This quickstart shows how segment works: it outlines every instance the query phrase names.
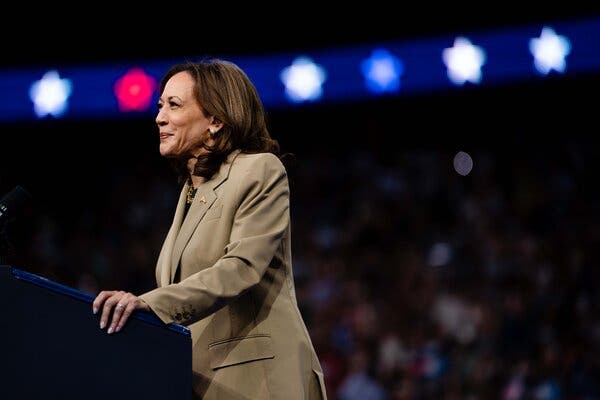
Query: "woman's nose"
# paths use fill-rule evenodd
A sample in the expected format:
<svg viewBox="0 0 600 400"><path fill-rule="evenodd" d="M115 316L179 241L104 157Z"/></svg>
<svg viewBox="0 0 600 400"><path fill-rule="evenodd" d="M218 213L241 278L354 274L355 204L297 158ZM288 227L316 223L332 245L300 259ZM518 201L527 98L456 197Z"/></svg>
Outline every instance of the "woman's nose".
<svg viewBox="0 0 600 400"><path fill-rule="evenodd" d="M163 112L161 111L160 110L157 114L155 121L156 121L157 125L162 126L164 126L167 122L167 120Z"/></svg>

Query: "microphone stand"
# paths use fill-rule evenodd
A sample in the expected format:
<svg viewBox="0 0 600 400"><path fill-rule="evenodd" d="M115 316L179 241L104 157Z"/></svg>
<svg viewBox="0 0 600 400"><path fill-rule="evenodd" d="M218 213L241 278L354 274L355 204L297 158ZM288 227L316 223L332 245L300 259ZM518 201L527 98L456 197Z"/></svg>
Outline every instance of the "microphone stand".
<svg viewBox="0 0 600 400"><path fill-rule="evenodd" d="M0 230L0 265L6 265L8 262L8 257L10 249L10 245L8 239L8 235L5 227L1 225Z"/></svg>
<svg viewBox="0 0 600 400"><path fill-rule="evenodd" d="M20 211L27 203L31 198L30 193L21 186L16 186L13 190L3 197L0 201L0 265L3 265L9 262L9 258L12 254L13 248L8 238L8 231L7 227L11 221L15 219L18 211Z"/></svg>
<svg viewBox="0 0 600 400"><path fill-rule="evenodd" d="M7 224L0 223L0 265L8 265L14 249L9 239Z"/></svg>

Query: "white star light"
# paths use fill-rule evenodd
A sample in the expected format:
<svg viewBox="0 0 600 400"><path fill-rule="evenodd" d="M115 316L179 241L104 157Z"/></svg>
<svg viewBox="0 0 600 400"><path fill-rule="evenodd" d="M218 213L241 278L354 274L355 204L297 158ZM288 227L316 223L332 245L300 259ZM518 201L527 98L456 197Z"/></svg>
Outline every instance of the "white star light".
<svg viewBox="0 0 600 400"><path fill-rule="evenodd" d="M37 116L41 118L51 113L55 117L60 117L67 110L67 100L71 93L72 87L70 80L66 79L61 79L57 71L50 71L45 73L41 80L35 82L31 85L29 93L31 99L34 104L34 110Z"/></svg>
<svg viewBox="0 0 600 400"><path fill-rule="evenodd" d="M557 35L554 30L548 27L544 27L539 38L530 39L529 44L529 48L534 58L534 66L539 73L546 75L552 70L563 73L566 67L565 57L570 53L571 47L569 40L564 36Z"/></svg>
<svg viewBox="0 0 600 400"><path fill-rule="evenodd" d="M372 52L370 57L362 62L361 69L366 80L367 88L376 93L391 92L397 92L400 87L400 77L403 72L403 65L400 59L394 56L384 49L377 49Z"/></svg>
<svg viewBox="0 0 600 400"><path fill-rule="evenodd" d="M444 49L442 56L444 62L447 68L447 73L450 80L457 85L461 85L468 81L472 83L479 83L481 79L481 68L486 59L486 53L479 47L473 45L467 38L461 37L457 37L454 42L453 47Z"/></svg>
<svg viewBox="0 0 600 400"><path fill-rule="evenodd" d="M293 102L300 102L310 100L316 100L322 96L322 85L326 79L326 72L322 67L316 64L308 57L297 57L290 66L283 69L280 75L280 78L284 84L287 97Z"/></svg>

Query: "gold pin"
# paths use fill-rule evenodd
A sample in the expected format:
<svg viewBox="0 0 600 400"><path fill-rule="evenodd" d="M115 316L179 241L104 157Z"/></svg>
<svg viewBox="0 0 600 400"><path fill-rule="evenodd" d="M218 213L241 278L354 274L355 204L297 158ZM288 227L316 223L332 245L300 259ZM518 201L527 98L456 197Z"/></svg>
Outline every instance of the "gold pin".
<svg viewBox="0 0 600 400"><path fill-rule="evenodd" d="M199 200L201 201L199 202L206 203L206 201L205 196L202 196Z"/></svg>

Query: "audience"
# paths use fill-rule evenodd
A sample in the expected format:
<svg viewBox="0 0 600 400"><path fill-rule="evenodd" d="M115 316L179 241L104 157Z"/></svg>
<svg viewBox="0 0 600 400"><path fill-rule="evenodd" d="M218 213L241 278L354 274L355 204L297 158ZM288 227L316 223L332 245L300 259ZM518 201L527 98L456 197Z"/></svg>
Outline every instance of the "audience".
<svg viewBox="0 0 600 400"><path fill-rule="evenodd" d="M510 400L527 399L543 400L600 398L600 337L598 244L600 238L598 197L584 168L591 152L583 146L514 152L508 155L499 151L474 151L474 168L466 177L455 173L449 151L431 148L357 152L346 157L298 153L296 166L290 170L292 196L294 263L299 302L324 368L330 399L349 400L492 399ZM50 213L36 219L30 240L16 249L13 265L92 294L105 287L120 287L138 294L151 288L156 253L171 221L171 209L179 190L172 176L161 167L144 171L145 176L116 174L103 188L109 195L91 205L82 203L81 209Z"/></svg>

